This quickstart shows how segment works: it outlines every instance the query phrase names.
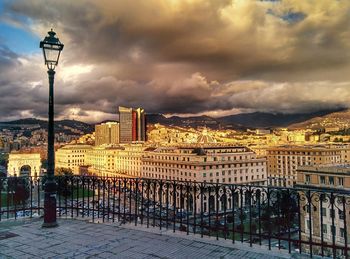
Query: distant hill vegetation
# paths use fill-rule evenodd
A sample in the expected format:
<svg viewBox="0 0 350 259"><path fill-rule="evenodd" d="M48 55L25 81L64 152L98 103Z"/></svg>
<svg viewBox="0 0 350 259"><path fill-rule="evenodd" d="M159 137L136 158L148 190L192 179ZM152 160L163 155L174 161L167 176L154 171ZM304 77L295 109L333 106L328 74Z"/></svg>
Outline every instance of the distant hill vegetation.
<svg viewBox="0 0 350 259"><path fill-rule="evenodd" d="M59 121L55 121L55 132L57 133L78 134L77 130L82 132L85 134L94 132L94 125L89 124L82 122L74 120L61 120ZM22 119L6 122L0 122L0 129L28 129L30 130L47 129L48 123L47 121L33 118L28 118L26 119Z"/></svg>
<svg viewBox="0 0 350 259"><path fill-rule="evenodd" d="M295 123L290 125L290 128L294 129L303 128L320 129L333 128L346 129L350 128L350 109L344 109L321 116L316 116L307 120L301 121L303 122Z"/></svg>
<svg viewBox="0 0 350 259"><path fill-rule="evenodd" d="M166 117L161 114L147 114L147 119L148 123L159 123L165 125L178 126L187 127L185 126L193 127L204 126L212 128L231 128L235 129L258 128L269 128L288 127L300 124L301 123L306 123L305 126L307 126L309 121L316 118L322 118L329 115L330 116L335 113L344 112L344 110L328 110L326 111L322 111L311 113L288 114L276 113L265 113L259 112L239 114L215 118L207 116L180 117L178 116ZM350 119L350 112L349 117Z"/></svg>
<svg viewBox="0 0 350 259"><path fill-rule="evenodd" d="M147 123L152 124L158 123L169 126L190 127L206 127L214 129L227 128L237 129L272 128L285 127L297 129L298 128L312 128L316 129L329 127L350 128L350 110L346 109L340 110L330 110L311 113L289 114L275 113L277 114L259 112L239 114L215 118L208 116L197 116L185 117L175 116L167 117L161 114L146 114ZM55 130L57 133L78 134L77 130L85 134L94 132L94 124L90 124L74 120L61 120L55 122ZM28 118L6 122L0 122L0 129L27 129L30 131L38 129L47 129L47 121L33 118ZM103 122L114 121L108 120Z"/></svg>

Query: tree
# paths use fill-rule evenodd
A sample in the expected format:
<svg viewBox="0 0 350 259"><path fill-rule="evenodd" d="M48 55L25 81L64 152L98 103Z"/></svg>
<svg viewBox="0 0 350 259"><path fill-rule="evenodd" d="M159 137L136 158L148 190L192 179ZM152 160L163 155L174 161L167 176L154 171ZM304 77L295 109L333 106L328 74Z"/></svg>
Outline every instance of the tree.
<svg viewBox="0 0 350 259"><path fill-rule="evenodd" d="M29 198L30 194L29 185L28 179L21 177L9 177L8 180L8 191L13 194L13 198L16 205L17 204L23 203Z"/></svg>
<svg viewBox="0 0 350 259"><path fill-rule="evenodd" d="M73 173L71 169L69 168L64 168L60 167L55 169L55 173L57 177L57 193L62 196L64 197L68 197L72 195L71 186L72 188L72 179Z"/></svg>
<svg viewBox="0 0 350 259"><path fill-rule="evenodd" d="M253 234L255 234L257 230L257 225L253 223L251 226L251 230Z"/></svg>
<svg viewBox="0 0 350 259"><path fill-rule="evenodd" d="M243 233L244 231L244 225L240 224L236 226L236 230L239 232Z"/></svg>
<svg viewBox="0 0 350 259"><path fill-rule="evenodd" d="M8 167L7 166L9 154L5 153L0 153L0 166Z"/></svg>
<svg viewBox="0 0 350 259"><path fill-rule="evenodd" d="M233 215L228 215L227 218L227 223L233 223L234 218Z"/></svg>
<svg viewBox="0 0 350 259"><path fill-rule="evenodd" d="M246 215L243 211L242 215L240 212L239 217L239 218L242 222L243 221L246 219Z"/></svg>
<svg viewBox="0 0 350 259"><path fill-rule="evenodd" d="M298 208L296 199L289 193L285 192L281 192L280 196L280 200L278 206L280 211L279 212L278 222L280 225L282 229L286 229L291 228L295 217L298 212Z"/></svg>
<svg viewBox="0 0 350 259"><path fill-rule="evenodd" d="M41 161L42 167L43 169L47 169L48 167L48 160L46 159L42 159Z"/></svg>
<svg viewBox="0 0 350 259"><path fill-rule="evenodd" d="M272 228L273 226L272 221L273 219L271 217L271 211L266 208L263 211L262 215L261 216L261 221L262 227L265 231L270 232L272 232Z"/></svg>
<svg viewBox="0 0 350 259"><path fill-rule="evenodd" d="M55 170L55 174L58 176L73 176L73 174L72 169L68 168L64 168L60 167L61 168L56 168Z"/></svg>

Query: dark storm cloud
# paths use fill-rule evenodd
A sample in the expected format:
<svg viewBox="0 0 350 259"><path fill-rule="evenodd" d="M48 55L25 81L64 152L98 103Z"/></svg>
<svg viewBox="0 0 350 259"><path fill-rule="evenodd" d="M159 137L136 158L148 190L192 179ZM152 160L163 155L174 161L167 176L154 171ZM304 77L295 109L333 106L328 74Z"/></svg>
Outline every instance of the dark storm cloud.
<svg viewBox="0 0 350 259"><path fill-rule="evenodd" d="M201 0L165 1L156 0L138 1L94 1L90 0L78 1L63 0L59 1L29 0L25 1L6 1L2 20L25 28L42 37L52 25L65 45L61 63L58 69L56 85L56 108L58 116L79 118L91 121L114 115L118 105L141 106L149 112L188 114L218 111L218 113L238 109L291 112L313 111L326 108L347 107L350 102L349 73L350 34L348 27L350 20L350 3L346 1L321 0L313 3L306 1ZM20 56L3 47L0 52L1 84L0 117L46 116L47 79L40 55ZM22 102L14 106L12 96L21 96Z"/></svg>

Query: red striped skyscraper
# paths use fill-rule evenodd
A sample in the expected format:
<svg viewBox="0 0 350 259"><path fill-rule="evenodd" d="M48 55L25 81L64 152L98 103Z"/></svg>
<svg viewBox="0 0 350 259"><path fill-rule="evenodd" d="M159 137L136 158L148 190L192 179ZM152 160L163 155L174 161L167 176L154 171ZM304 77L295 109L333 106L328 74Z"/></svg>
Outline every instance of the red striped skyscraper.
<svg viewBox="0 0 350 259"><path fill-rule="evenodd" d="M120 133L120 143L128 143L136 141L146 141L146 125L144 109L140 108L135 109L119 106Z"/></svg>

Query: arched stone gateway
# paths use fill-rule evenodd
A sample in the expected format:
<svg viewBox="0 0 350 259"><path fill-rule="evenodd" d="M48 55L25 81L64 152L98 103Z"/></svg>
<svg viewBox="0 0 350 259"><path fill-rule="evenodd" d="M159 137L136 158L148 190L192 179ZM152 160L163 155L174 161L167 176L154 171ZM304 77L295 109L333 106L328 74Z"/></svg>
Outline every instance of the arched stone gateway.
<svg viewBox="0 0 350 259"><path fill-rule="evenodd" d="M21 167L20 171L19 176L30 176L31 174L31 167L29 165L25 165Z"/></svg>
<svg viewBox="0 0 350 259"><path fill-rule="evenodd" d="M40 154L38 153L26 153L22 154L18 153L12 153L9 155L8 170L8 175L11 176L30 176L35 177L40 175L41 169L41 161Z"/></svg>

